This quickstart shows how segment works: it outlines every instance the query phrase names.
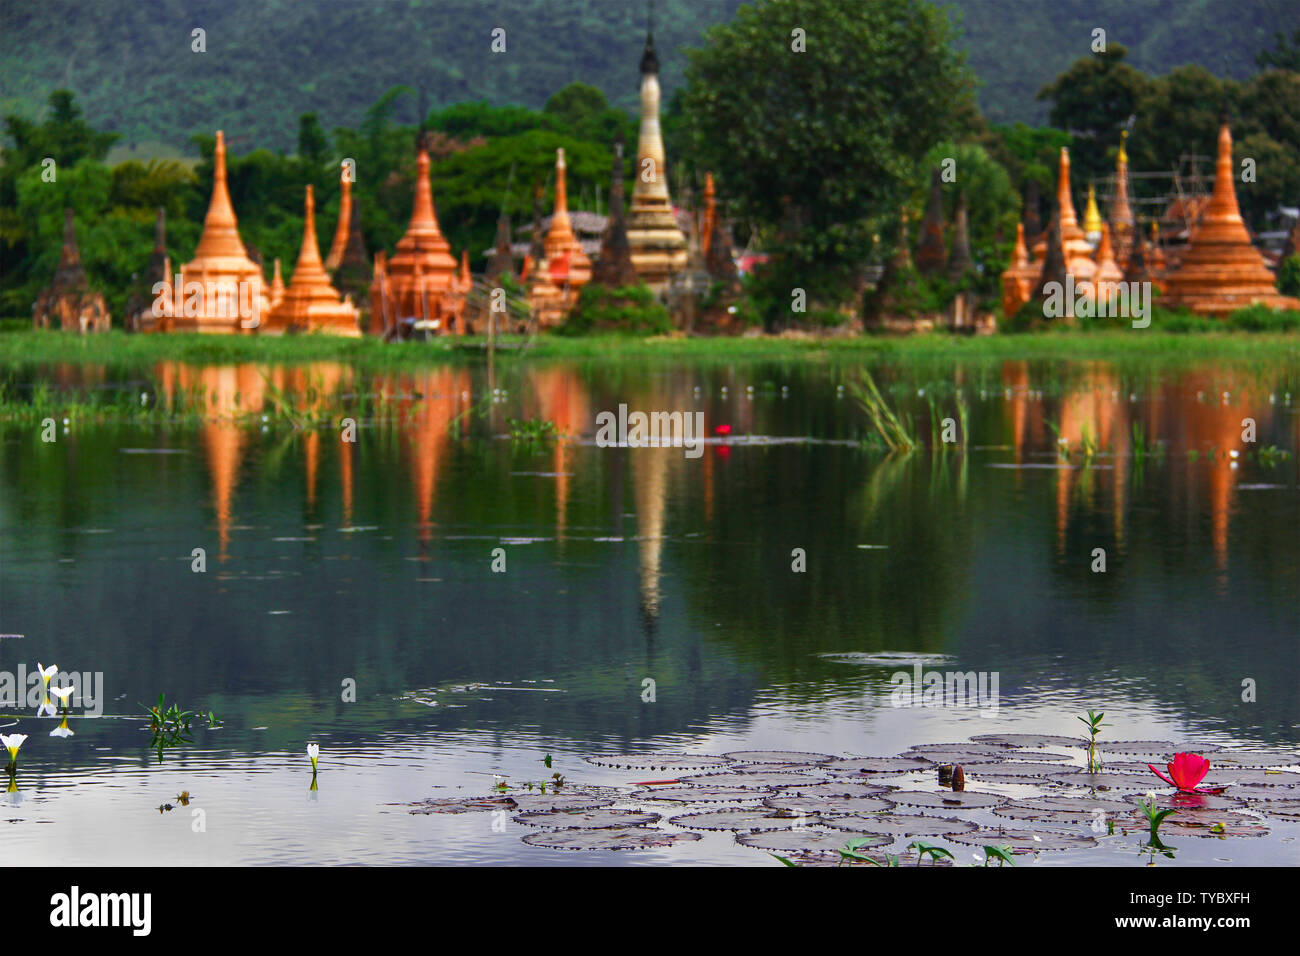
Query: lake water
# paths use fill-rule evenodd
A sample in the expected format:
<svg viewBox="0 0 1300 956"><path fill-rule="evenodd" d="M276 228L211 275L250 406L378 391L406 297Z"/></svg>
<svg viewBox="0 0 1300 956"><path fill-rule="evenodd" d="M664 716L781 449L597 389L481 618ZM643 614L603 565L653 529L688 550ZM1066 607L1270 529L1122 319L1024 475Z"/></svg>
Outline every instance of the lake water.
<svg viewBox="0 0 1300 956"><path fill-rule="evenodd" d="M0 672L43 663L103 675L102 717L71 714L72 737L50 737L59 722L4 702L3 733L28 733L1 817L3 863L512 863L549 864L777 863L724 832L661 850L565 852L523 845L532 828L485 813L412 815L404 805L427 798L488 794L497 773L517 784L563 773L571 785L622 785L668 775L591 766L585 755L661 751L711 754L754 749L879 756L991 732L1084 733L1076 717L1091 707L1107 714L1101 741L1150 739L1290 754L1300 750L1300 368L1290 363L1215 366L933 361L873 366L881 389L927 439L920 452L894 456L862 442L873 430L851 394L859 367L841 362L575 363L513 361L374 374L331 363L292 368L160 366L143 372L83 366L21 369L10 376L19 391L32 383L187 412L163 423L72 415L46 443L39 420L0 421L0 649ZM633 409L702 411L710 441L698 459L678 449L596 447L594 416L623 402ZM1179 863L1300 863L1300 822L1271 818L1264 838L1166 837ZM892 676L921 668L997 675L997 706L894 707ZM157 762L141 710L159 694L220 721ZM1088 847L1022 858L1021 865L1143 865L1136 831ZM512 441L510 420L553 420L565 440ZM966 421L965 443L928 448L932 420ZM1023 796L1015 784L968 781L967 788ZM342 442L338 419L357 416L356 442ZM320 743L318 790L304 748ZM1256 442L1242 441L1244 418L1255 420ZM194 572L194 548L205 549L206 571ZM159 811L187 789L190 805ZM936 788L928 771L906 785Z"/></svg>

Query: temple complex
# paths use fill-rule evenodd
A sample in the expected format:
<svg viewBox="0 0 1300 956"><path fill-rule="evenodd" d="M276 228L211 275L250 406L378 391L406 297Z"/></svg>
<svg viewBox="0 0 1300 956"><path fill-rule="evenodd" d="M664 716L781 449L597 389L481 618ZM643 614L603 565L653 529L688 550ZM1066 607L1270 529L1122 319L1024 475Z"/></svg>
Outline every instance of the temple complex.
<svg viewBox="0 0 1300 956"><path fill-rule="evenodd" d="M670 198L666 175L667 170L660 126L660 89L658 79L659 64L655 50L652 33L648 31L641 66L641 117L635 175L635 181L627 227L632 260L641 279L657 292L665 292L671 275L685 267L687 254L686 239L677 221Z"/></svg>
<svg viewBox="0 0 1300 956"><path fill-rule="evenodd" d="M1300 309L1300 300L1279 294L1275 287L1275 277L1265 264L1262 254L1254 247L1239 211L1235 188L1231 133L1226 122L1220 129L1214 191L1177 268L1164 278L1166 304L1185 307L1197 313L1220 316L1257 302L1275 308Z"/></svg>
<svg viewBox="0 0 1300 956"><path fill-rule="evenodd" d="M931 276L939 274L943 270L947 256L943 235L943 206L941 176L939 169L934 167L931 172L931 178L927 209L921 228L921 238L916 251L915 260L917 270L923 275Z"/></svg>
<svg viewBox="0 0 1300 956"><path fill-rule="evenodd" d="M81 261L75 234L73 211L65 208L63 242L59 263L50 286L41 292L33 305L33 321L36 329L56 329L81 333L107 331L112 322L102 293L91 289Z"/></svg>
<svg viewBox="0 0 1300 956"><path fill-rule="evenodd" d="M313 187L309 184L306 188L304 233L300 254L289 285L280 300L269 312L261 331L267 334L279 334L287 332L319 332L348 336L360 336L358 310L349 303L342 302L337 292L331 285L320 256L316 235Z"/></svg>
<svg viewBox="0 0 1300 956"><path fill-rule="evenodd" d="M229 333L255 330L269 309L262 270L249 256L239 236L237 222L228 191L224 132L217 130L214 154L214 179L211 200L194 258L180 269L184 307L170 319L170 327L178 331Z"/></svg>
<svg viewBox="0 0 1300 956"><path fill-rule="evenodd" d="M124 327L128 332L153 332L166 330L166 316L155 316L153 305L157 298L152 289L160 282L169 285L172 281L170 259L166 251L165 212L163 207L158 208L155 226L155 242L147 268L125 304Z"/></svg>
<svg viewBox="0 0 1300 956"><path fill-rule="evenodd" d="M415 200L408 229L385 264L382 281L378 267L370 288L372 334L382 334L385 326L382 317L386 314L390 325L395 324L399 332L412 321L424 322L443 333L460 330L465 304L464 291L458 288L456 259L451 255L449 244L441 233L436 217L430 179L430 159L425 144L421 141L416 162Z"/></svg>

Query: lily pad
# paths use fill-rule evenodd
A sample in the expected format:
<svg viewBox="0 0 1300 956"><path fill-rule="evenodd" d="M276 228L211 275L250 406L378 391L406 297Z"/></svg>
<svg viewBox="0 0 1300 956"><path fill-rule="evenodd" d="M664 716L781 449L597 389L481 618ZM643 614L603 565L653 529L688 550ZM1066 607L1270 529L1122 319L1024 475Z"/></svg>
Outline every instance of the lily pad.
<svg viewBox="0 0 1300 956"><path fill-rule="evenodd" d="M773 809L814 813L822 816L872 812L891 809L892 804L877 796L845 796L841 795L809 796L802 794L770 796L764 799L763 804Z"/></svg>
<svg viewBox="0 0 1300 956"><path fill-rule="evenodd" d="M934 765L934 761L920 757L863 757L838 759L824 765L827 771L835 773L899 773L930 769Z"/></svg>
<svg viewBox="0 0 1300 956"><path fill-rule="evenodd" d="M803 783L815 784L821 782L818 778L796 773L755 771L750 773L744 772L730 772L717 774L695 775L681 778L680 783L690 785L739 787L745 789L760 788L765 789Z"/></svg>
<svg viewBox="0 0 1300 956"><path fill-rule="evenodd" d="M532 826L550 828L571 828L594 829L643 826L658 821L661 815L657 813L633 810L607 809L556 810L529 811L512 817L517 822Z"/></svg>
<svg viewBox="0 0 1300 956"><path fill-rule="evenodd" d="M818 798L841 797L857 797L874 796L894 789L883 785L858 782L854 780L840 780L828 782L809 781L780 787L776 796L797 795Z"/></svg>
<svg viewBox="0 0 1300 956"><path fill-rule="evenodd" d="M735 808L679 815L669 820L673 825L693 829L739 831L763 831L813 825L821 822L815 814L801 814L777 811L764 807L752 809Z"/></svg>
<svg viewBox="0 0 1300 956"><path fill-rule="evenodd" d="M900 791L886 794L881 798L900 805L945 809L974 809L994 807L1006 802L1010 799L1004 795L975 791L936 792L922 791Z"/></svg>
<svg viewBox="0 0 1300 956"><path fill-rule="evenodd" d="M672 754L659 754L615 755L596 755L585 758L587 762L597 766L641 771L650 770L662 770L677 771L715 768L727 766L731 761L725 757L704 755Z"/></svg>
<svg viewBox="0 0 1300 956"><path fill-rule="evenodd" d="M1222 767L1229 765L1236 767L1261 769L1300 765L1300 754L1290 753L1271 753L1260 751L1221 751L1214 759L1213 764Z"/></svg>
<svg viewBox="0 0 1300 956"><path fill-rule="evenodd" d="M958 743L947 743L945 744L928 744L914 746L900 756L923 756L931 760L942 763L961 762L948 759L949 754L964 754L973 757L995 757L1008 754L1014 749L1009 745Z"/></svg>
<svg viewBox="0 0 1300 956"><path fill-rule="evenodd" d="M949 834L946 838L955 843L973 846L1007 846L1013 853L1020 854L1044 851L1067 850L1096 845L1096 840L1090 836L1049 832L1036 832L1028 830L1006 830L979 829L967 832Z"/></svg>
<svg viewBox="0 0 1300 956"><path fill-rule="evenodd" d="M808 829L800 830L766 831L737 836L737 842L745 846L764 850L838 855L840 849L851 839L858 839L841 832L832 832ZM887 845L894 841L889 836L870 836L859 846L859 850Z"/></svg>
<svg viewBox="0 0 1300 956"><path fill-rule="evenodd" d="M540 793L531 793L515 792L510 795L517 808L522 811L560 811L594 809L608 806L614 803L621 794L612 795L607 792L580 792Z"/></svg>
<svg viewBox="0 0 1300 956"><path fill-rule="evenodd" d="M1165 818L1161 828L1162 832L1172 831L1180 835L1204 837L1260 837L1269 834L1269 827L1263 822L1239 813L1206 810L1189 814L1180 812ZM1146 824L1146 817L1139 812L1137 816L1141 826Z"/></svg>
<svg viewBox="0 0 1300 956"><path fill-rule="evenodd" d="M1080 738L1055 735L1015 733L991 734L973 736L972 740L983 743L998 744L1015 747L1034 748L1054 746L1077 747L1087 747L1087 740Z"/></svg>
<svg viewBox="0 0 1300 956"><path fill-rule="evenodd" d="M825 825L836 829L900 837L916 837L937 836L974 829L976 824L959 819L912 814L881 813L874 815L850 815L831 818L824 821Z"/></svg>
<svg viewBox="0 0 1300 956"><path fill-rule="evenodd" d="M1154 794L1156 808L1174 808L1181 814L1193 813L1205 811L1220 811L1240 808L1244 805L1241 800L1223 795L1193 794L1164 792ZM1136 806L1140 802L1151 802L1146 795L1132 794L1122 798L1127 802Z"/></svg>
<svg viewBox="0 0 1300 956"><path fill-rule="evenodd" d="M1262 805L1251 808L1272 817L1293 820L1300 820L1300 799L1286 799L1284 800L1270 801Z"/></svg>
<svg viewBox="0 0 1300 956"><path fill-rule="evenodd" d="M1097 773L1090 773L1084 770L1054 774L1048 779L1060 783L1097 789L1132 790L1151 790L1160 784L1153 775L1129 774L1105 771Z"/></svg>
<svg viewBox="0 0 1300 956"><path fill-rule="evenodd" d="M1224 796L1253 802L1260 801L1271 803L1279 801L1284 802L1300 799L1300 788L1290 787L1271 787L1243 784L1226 787L1223 792Z"/></svg>
<svg viewBox="0 0 1300 956"><path fill-rule="evenodd" d="M978 777L995 774L1002 777L1022 777L1026 778L1041 777L1062 772L1062 767L1049 763L1003 761L992 763L983 763L964 765L964 772L968 775Z"/></svg>
<svg viewBox="0 0 1300 956"><path fill-rule="evenodd" d="M1112 741L1102 739L1098 741L1098 747L1105 753L1128 754L1150 754L1158 756L1175 752L1173 741L1144 740Z"/></svg>
<svg viewBox="0 0 1300 956"><path fill-rule="evenodd" d="M631 796L635 800L660 800L690 803L701 802L718 802L756 800L769 793L769 789L755 788L697 786L674 786L634 792Z"/></svg>
<svg viewBox="0 0 1300 956"><path fill-rule="evenodd" d="M453 814L500 810L516 810L518 806L513 799L507 796L496 795L492 796L474 796L425 799L412 804L406 804L411 814L424 815L438 813Z"/></svg>
<svg viewBox="0 0 1300 956"><path fill-rule="evenodd" d="M1260 769L1238 768L1212 769L1202 782L1202 786L1222 786L1233 784L1267 787L1287 787L1300 786L1300 773L1292 771L1280 771Z"/></svg>
<svg viewBox="0 0 1300 956"><path fill-rule="evenodd" d="M553 849L580 850L623 850L667 847L679 843L698 841L701 837L698 833L674 832L642 827L632 827L620 829L565 829L537 832L524 837L523 842L528 845Z"/></svg>
<svg viewBox="0 0 1300 956"><path fill-rule="evenodd" d="M959 764L965 766L970 764L991 762L1004 759L1011 760L1009 756L1010 750L1000 753L992 748L983 748L976 751L938 750L900 754L901 758L920 756L939 765L946 765Z"/></svg>
<svg viewBox="0 0 1300 956"><path fill-rule="evenodd" d="M1049 823L1068 823L1091 822L1100 810L1104 818L1113 818L1131 813L1132 805L1121 801L1102 800L1086 797L1050 796L1015 801L993 809L994 814L1012 819L1031 820Z"/></svg>
<svg viewBox="0 0 1300 956"><path fill-rule="evenodd" d="M833 760L834 756L825 754L784 751L741 751L728 753L725 757L738 763L763 764L824 764Z"/></svg>

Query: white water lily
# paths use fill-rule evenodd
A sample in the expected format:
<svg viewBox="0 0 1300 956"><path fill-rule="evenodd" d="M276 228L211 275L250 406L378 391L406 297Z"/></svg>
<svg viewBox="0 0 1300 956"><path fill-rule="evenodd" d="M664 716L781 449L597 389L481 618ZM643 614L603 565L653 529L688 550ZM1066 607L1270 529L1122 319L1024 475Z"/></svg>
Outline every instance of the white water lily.
<svg viewBox="0 0 1300 956"><path fill-rule="evenodd" d="M47 668L43 667L39 661L37 665L38 670L41 675L44 688L48 690L51 680L58 672L58 665L51 665Z"/></svg>
<svg viewBox="0 0 1300 956"><path fill-rule="evenodd" d="M317 766L320 750L319 745L315 743L307 744L306 752L312 764L313 774L317 772Z"/></svg>
<svg viewBox="0 0 1300 956"><path fill-rule="evenodd" d="M70 698L75 689L72 685L65 687L51 687L50 692L58 699L61 706L66 709Z"/></svg>
<svg viewBox="0 0 1300 956"><path fill-rule="evenodd" d="M39 717L45 716L48 712L48 716L55 716L57 712L54 704L48 693L43 690L42 695L42 702L39 707L36 716Z"/></svg>
<svg viewBox="0 0 1300 956"><path fill-rule="evenodd" d="M11 763L16 761L17 754L21 746L28 738L26 734L13 734L11 735L0 735L0 745L3 745L8 751Z"/></svg>

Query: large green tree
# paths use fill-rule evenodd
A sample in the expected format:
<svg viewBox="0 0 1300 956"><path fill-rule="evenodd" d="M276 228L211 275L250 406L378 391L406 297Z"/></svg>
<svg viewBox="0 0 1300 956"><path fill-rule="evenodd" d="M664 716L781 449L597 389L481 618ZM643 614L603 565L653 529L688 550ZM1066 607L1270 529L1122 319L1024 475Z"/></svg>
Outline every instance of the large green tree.
<svg viewBox="0 0 1300 956"><path fill-rule="evenodd" d="M767 272L769 326L789 317L792 289L804 288L810 301L833 306L849 299L856 271L868 257L879 220L897 210L915 181L920 158L956 126L959 106L971 96L971 79L954 48L950 23L940 9L919 0L880 0L871 4L820 0L761 0L741 8L732 22L708 30L703 48L690 54L684 102L702 158L717 174L720 188L738 214L764 232L773 261Z"/></svg>

